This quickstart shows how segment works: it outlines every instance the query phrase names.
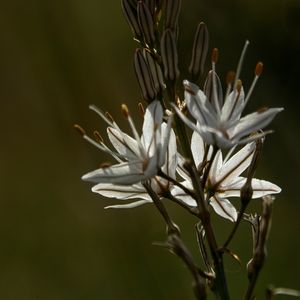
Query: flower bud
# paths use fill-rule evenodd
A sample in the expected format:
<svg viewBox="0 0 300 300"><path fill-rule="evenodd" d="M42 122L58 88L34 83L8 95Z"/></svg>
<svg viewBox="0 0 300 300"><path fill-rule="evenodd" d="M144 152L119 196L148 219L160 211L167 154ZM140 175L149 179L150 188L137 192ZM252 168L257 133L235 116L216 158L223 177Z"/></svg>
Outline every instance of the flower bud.
<svg viewBox="0 0 300 300"><path fill-rule="evenodd" d="M146 59L144 57L141 49L137 49L135 52L134 59L134 66L136 75L142 94L143 98L148 102L150 102L155 99L156 95L156 91L154 87L152 77L148 67Z"/></svg>
<svg viewBox="0 0 300 300"><path fill-rule="evenodd" d="M139 40L140 39L142 35L140 27L138 20L137 13L137 6L132 3L137 1L131 0L121 0L121 4L123 12L124 15L127 22L131 28L132 31L135 38Z"/></svg>
<svg viewBox="0 0 300 300"><path fill-rule="evenodd" d="M198 76L203 74L204 70L205 62L208 50L209 40L209 36L207 28L205 24L206 23L201 22L198 26L196 32L193 46L191 62L189 68L189 70L190 74L191 74L197 78Z"/></svg>
<svg viewBox="0 0 300 300"><path fill-rule="evenodd" d="M174 31L177 27L179 14L180 12L181 4L181 0L165 0L165 20L164 25L165 29L170 29Z"/></svg>
<svg viewBox="0 0 300 300"><path fill-rule="evenodd" d="M161 43L161 52L164 69L164 76L166 80L174 81L179 78L180 73L178 67L178 58L176 45L174 33L169 29L165 30L162 36Z"/></svg>
<svg viewBox="0 0 300 300"><path fill-rule="evenodd" d="M138 19L141 31L142 31L144 39L144 42L148 45L153 45L155 41L154 26L153 16L151 12L145 3L139 0L137 8L138 18Z"/></svg>
<svg viewBox="0 0 300 300"><path fill-rule="evenodd" d="M159 65L155 60L150 52L144 49L144 56L148 65L148 68L150 72L153 82L153 84L157 94L161 93L165 87L163 76L161 69Z"/></svg>

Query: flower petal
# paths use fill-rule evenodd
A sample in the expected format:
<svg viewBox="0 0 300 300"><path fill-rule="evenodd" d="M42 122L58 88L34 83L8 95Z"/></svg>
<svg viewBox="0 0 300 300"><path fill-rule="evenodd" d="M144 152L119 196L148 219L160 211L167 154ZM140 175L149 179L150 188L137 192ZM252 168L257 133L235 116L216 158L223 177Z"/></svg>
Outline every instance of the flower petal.
<svg viewBox="0 0 300 300"><path fill-rule="evenodd" d="M139 157L139 150L137 141L133 139L133 138L126 134L121 131L111 127L108 127L107 130L108 136L111 142L114 147L118 152L120 154L130 160Z"/></svg>
<svg viewBox="0 0 300 300"><path fill-rule="evenodd" d="M202 164L204 158L205 146L204 142L202 138L198 132L194 131L192 135L191 142L191 149L195 163L197 167L201 164Z"/></svg>
<svg viewBox="0 0 300 300"><path fill-rule="evenodd" d="M135 160L137 161L126 162L114 165L110 167L106 168L101 168L86 174L82 178L82 180L99 183L109 183L120 184L124 185L137 183L144 179L143 164L140 160Z"/></svg>
<svg viewBox="0 0 300 300"><path fill-rule="evenodd" d="M216 213L222 217L231 220L229 221L235 222L237 219L237 212L235 208L228 199L224 198L220 198L220 197L215 196L210 199L210 204L213 208Z"/></svg>
<svg viewBox="0 0 300 300"><path fill-rule="evenodd" d="M246 135L264 128L265 127L271 122L276 115L277 114L283 110L283 108L272 108L262 112L258 111L250 114L240 119L239 123L238 123L234 129L234 133L233 134L232 139L237 139L237 140Z"/></svg>
<svg viewBox="0 0 300 300"><path fill-rule="evenodd" d="M266 195L272 194L276 194L281 192L281 188L278 186L270 182L253 178L251 182L253 193L252 198L260 198ZM238 177L236 181L231 184L227 186L221 188L225 191L222 194L222 196L227 197L240 197L240 191L246 182L246 178L242 177Z"/></svg>
<svg viewBox="0 0 300 300"><path fill-rule="evenodd" d="M92 188L92 191L106 197L110 198L114 198L122 200L133 199L138 199L151 200L150 196L148 194L142 185L143 184L136 184L128 186L124 185L119 185L108 183L99 183Z"/></svg>
<svg viewBox="0 0 300 300"><path fill-rule="evenodd" d="M106 206L105 209L128 209L138 207L145 204L150 203L152 203L152 200L141 200L137 201L127 204L116 205Z"/></svg>
<svg viewBox="0 0 300 300"><path fill-rule="evenodd" d="M144 114L143 132L142 137L141 139L144 147L149 154L149 149L153 144L154 137L154 133L159 129L157 128L161 125L163 118L163 110L161 105L159 101L155 100L156 101L151 102L146 109L145 116Z"/></svg>
<svg viewBox="0 0 300 300"><path fill-rule="evenodd" d="M248 144L245 146L228 160L221 168L219 172L215 178L214 183L218 183L222 187L227 185L231 183L233 181L248 167L251 162L252 157L254 153L255 147L255 142Z"/></svg>

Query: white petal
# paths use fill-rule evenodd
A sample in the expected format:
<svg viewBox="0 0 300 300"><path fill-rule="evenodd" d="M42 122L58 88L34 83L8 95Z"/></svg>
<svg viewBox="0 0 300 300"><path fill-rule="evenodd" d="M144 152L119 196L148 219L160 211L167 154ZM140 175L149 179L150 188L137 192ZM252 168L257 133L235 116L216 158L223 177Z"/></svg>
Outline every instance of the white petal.
<svg viewBox="0 0 300 300"><path fill-rule="evenodd" d="M114 198L122 200L133 199L140 199L149 200L151 199L144 188L141 184L136 184L128 186L123 185L119 185L108 183L102 183L95 185L92 189L92 191L106 197L110 198Z"/></svg>
<svg viewBox="0 0 300 300"><path fill-rule="evenodd" d="M212 106L207 100L205 95L197 86L186 80L184 81L185 91L185 100L189 111L192 116L202 125L204 125L212 127L216 127L216 115Z"/></svg>
<svg viewBox="0 0 300 300"><path fill-rule="evenodd" d="M176 158L176 148L177 150L176 144L176 140L175 135L172 129L173 114L169 118L169 119L167 124L163 123L161 125L161 138L160 142L161 148L161 152L159 152L159 167L166 163L167 164L170 162L168 157L169 153L172 157L172 154L174 159ZM172 137L172 141L170 141L171 136L171 132L173 134ZM176 165L174 168L174 173L175 171Z"/></svg>
<svg viewBox="0 0 300 300"><path fill-rule="evenodd" d="M216 213L222 217L228 219L233 222L235 222L237 219L237 212L235 208L228 199L222 198L220 198L215 196L210 199L210 204L213 208Z"/></svg>
<svg viewBox="0 0 300 300"><path fill-rule="evenodd" d="M253 193L252 198L260 198L266 195L272 194L276 194L281 192L281 188L278 186L270 182L253 178L251 182ZM237 180L228 186L224 187L220 187L224 190L224 196L227 197L240 197L240 191L241 189L244 185L246 181L246 178L242 177L238 177Z"/></svg>
<svg viewBox="0 0 300 300"><path fill-rule="evenodd" d="M244 106L244 99L245 95L243 87L238 96L238 91L233 91L226 97L225 102L222 108L221 117L221 121L225 122L230 120L231 125L232 125L239 119Z"/></svg>
<svg viewBox="0 0 300 300"><path fill-rule="evenodd" d="M171 190L171 193L173 196L189 206L194 207L198 206L197 205L196 201L190 196L185 193L181 188L177 186L173 186ZM180 183L182 184L186 187L190 189L192 189L192 183L188 181L187 181Z"/></svg>
<svg viewBox="0 0 300 300"><path fill-rule="evenodd" d="M143 162L139 160L138 161L134 161L117 164L107 168L101 168L86 174L82 178L83 180L92 182L101 183L109 183L120 184L124 185L136 183L144 179L143 168Z"/></svg>
<svg viewBox="0 0 300 300"><path fill-rule="evenodd" d="M254 153L255 147L255 142L248 144L245 146L227 161L221 168L219 173L215 179L215 181L220 183L222 187L223 186L228 185L234 181L249 165L251 162L252 157Z"/></svg>
<svg viewBox="0 0 300 300"><path fill-rule="evenodd" d="M130 160L132 159L136 159L137 156L139 156L139 150L138 146L137 141L132 138L126 134L122 132L121 131L111 127L108 127L107 130L108 136L111 142L114 147L118 152L118 153L122 155Z"/></svg>
<svg viewBox="0 0 300 300"><path fill-rule="evenodd" d="M106 206L105 209L128 209L137 207L148 203L152 203L152 200L139 200L141 201L137 201L127 204L116 205Z"/></svg>
<svg viewBox="0 0 300 300"><path fill-rule="evenodd" d="M218 181L218 174L219 174L223 163L223 159L221 150L219 150L216 154L212 163L211 168L209 174L209 178L211 179L211 183L214 184Z"/></svg>
<svg viewBox="0 0 300 300"><path fill-rule="evenodd" d="M234 129L234 133L232 137L232 139L239 139L244 136L264 128L265 127L271 122L276 115L277 114L283 110L283 108L272 108L262 112L255 112L244 117L240 119L240 121Z"/></svg>
<svg viewBox="0 0 300 300"><path fill-rule="evenodd" d="M191 142L191 149L195 163L197 167L202 163L204 158L205 146L204 142L202 138L198 132L194 131L192 135Z"/></svg>
<svg viewBox="0 0 300 300"><path fill-rule="evenodd" d="M153 145L154 135L155 132L162 122L163 118L163 112L162 107L159 101L155 100L156 101L151 102L146 109L144 117L143 129L142 142L144 146L144 147L147 151L152 143Z"/></svg>
<svg viewBox="0 0 300 300"><path fill-rule="evenodd" d="M172 128L170 131L168 145L167 151L165 154L166 158L164 163L162 167L162 171L167 174L171 177L175 179L176 170L177 166L177 154L176 137L174 132ZM166 136L166 132L167 128L165 123L163 123L162 126L162 138L164 139L168 138Z"/></svg>

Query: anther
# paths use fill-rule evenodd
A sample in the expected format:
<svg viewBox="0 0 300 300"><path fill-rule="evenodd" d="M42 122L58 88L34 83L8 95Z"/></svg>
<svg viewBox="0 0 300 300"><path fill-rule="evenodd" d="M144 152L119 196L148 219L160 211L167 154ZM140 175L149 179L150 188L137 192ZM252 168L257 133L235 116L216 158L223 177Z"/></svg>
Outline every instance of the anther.
<svg viewBox="0 0 300 300"><path fill-rule="evenodd" d="M97 142L102 143L103 143L103 139L99 132L96 130L93 132L93 134Z"/></svg>
<svg viewBox="0 0 300 300"><path fill-rule="evenodd" d="M138 104L139 111L142 117L144 117L145 113L145 110L143 105L141 102L139 103Z"/></svg>
<svg viewBox="0 0 300 300"><path fill-rule="evenodd" d="M262 62L258 62L256 65L255 70L255 75L259 77L261 75L263 71L263 64Z"/></svg>
<svg viewBox="0 0 300 300"><path fill-rule="evenodd" d="M215 47L212 51L212 55L211 60L212 58L212 63L216 64L218 60L219 56L219 50L216 48Z"/></svg>
<svg viewBox="0 0 300 300"><path fill-rule="evenodd" d="M107 119L113 123L115 122L112 116L109 112L105 112L105 115Z"/></svg>
<svg viewBox="0 0 300 300"><path fill-rule="evenodd" d="M242 88L242 82L239 78L239 80L237 80L236 88L238 93L240 93L240 92Z"/></svg>
<svg viewBox="0 0 300 300"><path fill-rule="evenodd" d="M78 132L83 136L87 135L86 134L86 131L79 125L78 124L74 124L73 126L76 131L77 129L77 133Z"/></svg>
<svg viewBox="0 0 300 300"><path fill-rule="evenodd" d="M235 77L235 72L233 71L229 71L226 76L226 81L227 85L232 85L234 83Z"/></svg>
<svg viewBox="0 0 300 300"><path fill-rule="evenodd" d="M270 108L266 107L262 107L258 109L257 112L258 114L259 112L259 114L264 112L268 110Z"/></svg>
<svg viewBox="0 0 300 300"><path fill-rule="evenodd" d="M109 162L104 162L102 163L101 163L99 167L104 169L107 168L108 168L113 164Z"/></svg>
<svg viewBox="0 0 300 300"><path fill-rule="evenodd" d="M127 120L129 116L129 110L126 104L122 104L121 109L123 115Z"/></svg>

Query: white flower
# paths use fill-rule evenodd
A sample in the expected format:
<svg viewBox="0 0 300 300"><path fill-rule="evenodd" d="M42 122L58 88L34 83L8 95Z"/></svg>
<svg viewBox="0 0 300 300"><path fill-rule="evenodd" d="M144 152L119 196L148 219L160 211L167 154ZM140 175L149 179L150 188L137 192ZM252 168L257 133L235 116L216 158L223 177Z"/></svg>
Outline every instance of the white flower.
<svg viewBox="0 0 300 300"><path fill-rule="evenodd" d="M132 199L140 199L130 203L115 205L108 206L105 208L131 208L139 206L148 203L153 203L151 198L145 189L142 183L138 183L131 185L123 185L108 183L99 183L92 188L92 191L106 197L111 198L115 198L124 201ZM177 156L176 142L176 138L174 133L172 129L171 130L168 147L166 154L165 162L161 169L167 175L174 179L176 178ZM158 176L154 176L151 180L151 188L155 191L159 197L166 191L170 190L170 182ZM167 130L167 126L164 122L161 126L162 126L162 135L161 133L162 140L166 138Z"/></svg>
<svg viewBox="0 0 300 300"><path fill-rule="evenodd" d="M176 154L176 147L175 136L171 129L172 116L169 117L168 124L163 123L163 111L161 105L158 101L153 101L147 108L144 115L143 132L140 138L128 111L127 107L123 105L123 112L128 120L133 132L134 139L122 131L114 121L110 120L100 111L94 107L90 107L95 111L110 125L107 129L108 136L116 152L110 150L103 142L97 143L86 136L84 137L102 150L111 154L119 163L108 167L103 167L87 174L81 178L84 180L98 183L92 190L106 196L110 196L120 199L124 199L141 198L143 202L149 202L150 199L140 182L154 177L160 169L168 169L168 173L175 173L176 165L174 167L175 160L173 156L173 152ZM167 157L170 153L172 160ZM171 144L172 152L170 152L170 146ZM151 185L155 185L154 180ZM172 167L168 167L171 163ZM168 168L173 168L173 171Z"/></svg>
<svg viewBox="0 0 300 300"><path fill-rule="evenodd" d="M240 176L249 166L255 150L255 143L253 142L248 144L226 161L223 159L221 150L218 151L214 159L204 188L206 194L213 193L213 196L209 199L209 203L213 208L217 214L232 221L236 221L237 217L237 212L235 208L227 198L230 197L239 197L241 189L244 185L246 181L245 177ZM252 198L259 198L266 195L278 193L282 190L276 185L267 181L253 178L251 182L253 193ZM191 147L196 166L203 161L204 155L204 142L198 133L194 131L192 138ZM197 205L195 200L178 187L174 186L172 190L172 195L189 205L194 207ZM179 166L179 174L186 180L182 182L184 186L192 190L193 188L191 179L186 171ZM207 159L210 159L211 154L210 150Z"/></svg>
<svg viewBox="0 0 300 300"><path fill-rule="evenodd" d="M263 66L262 63L258 63L255 70L255 77L247 95L245 96L244 92L239 76L244 55L249 42L247 41L243 50L238 66L234 84L230 80L228 83L227 91L223 102L223 95L221 83L215 71L215 61L212 62L212 69L209 73L204 88L204 92L196 85L186 80L183 83L185 90L185 100L189 111L198 124L196 125L185 116L179 109L175 107L176 111L184 122L191 128L199 133L208 144L212 145L216 145L220 148L229 148L237 144L243 144L248 143L266 134L264 133L249 137L249 134L260 130L267 126L277 114L284 109L282 108L261 109L253 113L247 115L241 118L241 115L251 95L257 81L262 71Z"/></svg>

